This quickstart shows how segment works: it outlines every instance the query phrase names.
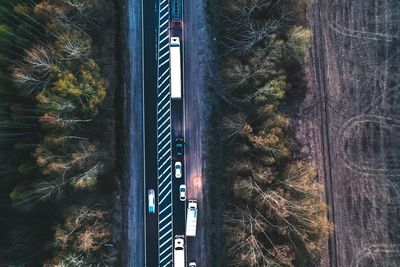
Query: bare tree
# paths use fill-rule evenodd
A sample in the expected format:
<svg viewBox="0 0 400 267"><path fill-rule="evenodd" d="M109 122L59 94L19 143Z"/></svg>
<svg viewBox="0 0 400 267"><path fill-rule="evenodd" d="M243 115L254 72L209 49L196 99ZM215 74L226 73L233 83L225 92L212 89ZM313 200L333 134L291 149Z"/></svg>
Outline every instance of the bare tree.
<svg viewBox="0 0 400 267"><path fill-rule="evenodd" d="M232 211L230 211L224 214L225 222L225 230L227 233L229 248L229 252L233 260L233 264L237 266L254 266L277 267L283 262L290 263L285 266L292 266L290 261L294 258L288 253L280 253L283 251L273 241L268 233L268 229L276 227L270 222L257 210L251 211L249 207L238 207L234 206ZM268 249L264 243L263 240L267 240L268 245Z"/></svg>
<svg viewBox="0 0 400 267"><path fill-rule="evenodd" d="M12 76L17 86L21 88L25 92L31 94L41 89L43 89L49 84L52 79L52 72L54 68L54 53L51 48L49 48L42 46L37 46L26 52L26 56L24 58L23 63L12 71Z"/></svg>
<svg viewBox="0 0 400 267"><path fill-rule="evenodd" d="M57 180L53 180L51 181L42 181L38 183L34 186L34 190L31 195L32 196L25 201L28 203L34 203L38 201L36 200L45 200L54 199L58 200L63 198L65 194L65 187L68 183L67 181Z"/></svg>
<svg viewBox="0 0 400 267"><path fill-rule="evenodd" d="M57 0L73 8L78 11L80 15L85 16L87 16L90 12L99 7L100 3L100 1L98 0Z"/></svg>
<svg viewBox="0 0 400 267"><path fill-rule="evenodd" d="M45 75L51 74L50 73L54 66L54 53L52 49L48 47L41 46L37 46L26 52L26 58L25 56L24 60L31 68L35 70L39 73Z"/></svg>
<svg viewBox="0 0 400 267"><path fill-rule="evenodd" d="M226 138L227 140L231 140L235 139L238 135L240 135L243 130L243 129L247 123L246 118L247 120L247 116L242 112L238 112L240 113L235 114L232 116L228 115L223 118L222 124L222 128L225 130L226 134Z"/></svg>
<svg viewBox="0 0 400 267"><path fill-rule="evenodd" d="M69 253L71 254L67 254L60 262L54 264L48 265L48 267L52 266L59 267L78 266L84 266L89 263L84 259L84 255L83 255L80 253Z"/></svg>
<svg viewBox="0 0 400 267"><path fill-rule="evenodd" d="M56 153L44 145L42 145L36 148L35 155L37 164L43 168L44 174L55 174L62 177L63 181L67 172L69 171L78 170L73 172L80 173L75 177L77 177L88 171L82 173L82 169L89 169L93 167L91 166L97 165L97 161L101 155L98 146L92 144L87 141L81 141L76 145L61 149L57 147Z"/></svg>
<svg viewBox="0 0 400 267"><path fill-rule="evenodd" d="M224 86L224 87L230 94L234 93L237 89L242 88L249 86L254 79L255 73L251 65L244 63L238 58L229 58L221 70L220 73Z"/></svg>
<svg viewBox="0 0 400 267"><path fill-rule="evenodd" d="M15 83L16 83L18 87L22 89L24 93L28 94L32 94L42 88L44 82L35 77L34 73L30 72L32 71L27 69L20 67L18 68L13 69L12 74L11 74Z"/></svg>
<svg viewBox="0 0 400 267"><path fill-rule="evenodd" d="M83 140L88 141L88 139L89 138L75 135L60 136L54 135L46 135L44 139L44 144L63 145L64 145L69 142L80 140Z"/></svg>
<svg viewBox="0 0 400 267"><path fill-rule="evenodd" d="M75 104L70 100L64 97L61 97L54 94L49 94L46 92L40 92L36 97L36 99L38 103L38 108L41 112L45 113L50 112L55 112L61 115L66 115L71 113L78 109L77 105Z"/></svg>
<svg viewBox="0 0 400 267"><path fill-rule="evenodd" d="M63 116L58 114L52 115L54 114L45 114L38 120L42 123L47 126L51 127L55 127L64 129L73 128L80 124L85 123L91 122L93 120L91 119L79 119L81 118Z"/></svg>
<svg viewBox="0 0 400 267"><path fill-rule="evenodd" d="M308 57L308 50L310 41L310 37L311 35L310 30L302 27L297 26L294 26L289 30L288 35L288 40L285 42L284 47L285 52L289 54L292 58L296 60L298 63L303 64L304 62Z"/></svg>
<svg viewBox="0 0 400 267"><path fill-rule="evenodd" d="M281 26L280 20L271 19L261 23L259 22L254 22L246 25L246 26L241 33L241 35L239 36L232 35L226 38L226 42L223 43L226 48L226 54L231 53L239 55L243 55L248 54L255 45L258 44L266 38L276 33Z"/></svg>
<svg viewBox="0 0 400 267"><path fill-rule="evenodd" d="M103 168L103 164L99 162L97 163L96 163L87 170L83 172L78 175L71 178L70 180L73 187L77 189L85 189L93 187L97 182L98 177L101 172Z"/></svg>
<svg viewBox="0 0 400 267"><path fill-rule="evenodd" d="M279 180L279 182L285 185L289 190L293 190L295 192L300 193L304 195L304 197L308 197L319 198L322 193L324 189L322 185L314 180L317 174L315 169L309 164L302 161L297 161L287 167L283 179Z"/></svg>
<svg viewBox="0 0 400 267"><path fill-rule="evenodd" d="M238 58L227 58L226 62L222 67L220 71L221 79L226 93L233 94L240 89L248 90L252 88L257 88L266 86L267 81L278 74L276 68L276 63L279 57L282 43L281 41L276 41L274 38L263 41L261 47L258 47L252 51L246 59L246 60ZM247 102L247 98L241 101Z"/></svg>
<svg viewBox="0 0 400 267"><path fill-rule="evenodd" d="M269 5L271 5L271 1L259 0L234 0L222 6L222 21L226 26L227 24L228 32L225 36L225 40L221 43L226 47L226 54L244 55L249 53L256 44L278 32L281 26L281 19L272 19L259 20L254 18L256 13L264 9Z"/></svg>
<svg viewBox="0 0 400 267"><path fill-rule="evenodd" d="M264 102L268 103L272 102L277 99L278 100L282 99L285 95L285 91L284 88L279 87L275 86L271 82L269 83L268 83L264 86L257 89L252 93L248 94L244 99L243 101L248 103L250 102L254 102L258 103L260 102L264 103Z"/></svg>
<svg viewBox="0 0 400 267"><path fill-rule="evenodd" d="M61 30L61 31L71 29L76 30L87 36L86 30L86 26L85 26L83 21L79 20L75 13L80 11L73 6L72 6L62 0L57 0L53 1L42 1L35 6L36 12L41 13L49 17L52 24L50 27L52 32L49 32L57 37L57 32ZM74 10L74 8L77 12L70 12ZM80 17L83 14L79 13Z"/></svg>
<svg viewBox="0 0 400 267"><path fill-rule="evenodd" d="M101 208L101 207L97 205L92 207L87 206L79 207L74 206L66 211L64 215L64 223L57 226L55 237L56 244L58 248L56 256L51 262L51 266L107 266L104 260L109 257L104 249L106 244L111 241L111 235L110 226L107 221L109 217L109 213ZM74 265L75 263L79 263L79 265Z"/></svg>
<svg viewBox="0 0 400 267"><path fill-rule="evenodd" d="M238 160L240 161L235 161L230 165L226 168L229 172L241 174L242 173L247 173L251 171L253 167L253 163L251 161L247 160Z"/></svg>
<svg viewBox="0 0 400 267"><path fill-rule="evenodd" d="M61 60L77 60L77 59L81 60L86 59L89 55L91 51L91 39L76 31L71 30L67 30L58 35L56 43L57 47L60 51Z"/></svg>
<svg viewBox="0 0 400 267"><path fill-rule="evenodd" d="M240 100L234 97L230 92L231 88L227 88L224 84L224 83L220 76L218 71L212 66L215 64L209 64L208 68L209 68L207 72L208 76L207 78L210 80L211 89L213 89L218 96L224 101L233 107L241 111L245 111L246 109L241 105Z"/></svg>
<svg viewBox="0 0 400 267"><path fill-rule="evenodd" d="M259 203L266 209L266 217L270 218L277 222L281 234L292 236L299 239L310 254L315 254L319 252L323 246L323 242L327 239L332 228L332 226L327 219L325 215L326 210L326 206L320 201L319 197L309 198L298 198L294 195L286 193L283 188L267 189L262 187L259 183L254 181L247 183L248 188L257 193L257 198L261 200Z"/></svg>

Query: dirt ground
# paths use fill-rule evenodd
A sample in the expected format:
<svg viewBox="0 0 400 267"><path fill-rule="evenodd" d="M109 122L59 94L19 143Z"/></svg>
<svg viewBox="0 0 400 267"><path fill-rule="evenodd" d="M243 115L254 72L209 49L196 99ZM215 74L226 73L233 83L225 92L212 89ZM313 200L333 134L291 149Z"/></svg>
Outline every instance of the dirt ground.
<svg viewBox="0 0 400 267"><path fill-rule="evenodd" d="M213 266L210 256L210 239L209 235L211 227L208 191L208 186L207 163L206 155L208 151L206 131L206 121L209 115L208 100L206 96L207 82L206 77L207 67L210 62L210 58L209 43L205 10L204 1L186 1L184 5L183 16L184 25L183 29L184 55L184 86L185 138L186 183L188 187L188 199L196 199L198 203L198 213L197 234L195 238L188 238L187 247L187 253L188 261L196 260L198 266Z"/></svg>
<svg viewBox="0 0 400 267"><path fill-rule="evenodd" d="M365 267L384 266L391 267L400 266L400 224L399 220L400 202L400 71L400 0L316 0L309 15L313 36L310 62L307 70L310 89L304 103L298 125L297 138L305 144L304 152L315 158L321 179L326 183L329 216L335 225L335 230L328 245L329 249L321 262L321 266Z"/></svg>
<svg viewBox="0 0 400 267"><path fill-rule="evenodd" d="M122 217L123 215L121 199L122 187L121 189L120 154L120 142L119 138L120 132L120 114L119 105L116 104L120 97L121 86L120 82L121 78L118 71L120 67L118 61L120 56L117 48L119 45L119 33L117 30L119 21L117 15L117 6L115 1L106 2L102 12L106 12L97 22L99 31L94 34L93 43L94 43L93 50L94 57L101 69L107 88L107 95L104 101L99 116L101 119L96 122L97 129L102 129L102 133L98 135L103 148L105 150L106 172L103 183L103 187L108 189L110 207L113 211L112 221L113 243L112 251L113 265L121 265L122 228L123 226Z"/></svg>

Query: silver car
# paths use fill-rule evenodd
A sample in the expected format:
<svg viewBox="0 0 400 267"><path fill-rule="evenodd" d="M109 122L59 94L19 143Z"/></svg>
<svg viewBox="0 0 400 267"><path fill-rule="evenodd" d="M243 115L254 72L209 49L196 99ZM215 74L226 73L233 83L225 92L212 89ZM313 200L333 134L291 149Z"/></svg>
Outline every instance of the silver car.
<svg viewBox="0 0 400 267"><path fill-rule="evenodd" d="M175 162L175 177L177 178L181 178L182 176L182 163L180 161L176 161L178 162Z"/></svg>
<svg viewBox="0 0 400 267"><path fill-rule="evenodd" d="M182 201L186 201L186 185L182 184L182 186L181 184L179 188L179 192L180 200Z"/></svg>

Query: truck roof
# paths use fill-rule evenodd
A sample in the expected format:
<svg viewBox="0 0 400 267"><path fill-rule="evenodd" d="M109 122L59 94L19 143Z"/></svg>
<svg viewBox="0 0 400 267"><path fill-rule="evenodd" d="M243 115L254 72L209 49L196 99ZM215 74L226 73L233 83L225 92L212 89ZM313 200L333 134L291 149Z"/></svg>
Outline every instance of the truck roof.
<svg viewBox="0 0 400 267"><path fill-rule="evenodd" d="M182 235L176 235L175 238L175 249L180 248L182 248L183 250L184 246L184 236Z"/></svg>
<svg viewBox="0 0 400 267"><path fill-rule="evenodd" d="M185 267L185 257L184 240L184 236L182 235L177 235L175 236L174 249L174 267Z"/></svg>
<svg viewBox="0 0 400 267"><path fill-rule="evenodd" d="M181 99L182 97L181 73L181 59L180 42L179 37L171 37L170 44L170 82L171 98L174 99Z"/></svg>
<svg viewBox="0 0 400 267"><path fill-rule="evenodd" d="M179 37L171 37L171 43L170 41L171 46L175 47L179 47L180 45Z"/></svg>
<svg viewBox="0 0 400 267"><path fill-rule="evenodd" d="M197 201L195 200L189 200L188 205L189 210L191 208L197 209Z"/></svg>
<svg viewBox="0 0 400 267"><path fill-rule="evenodd" d="M182 11L181 13L182 7L181 0L172 0L171 3L171 20L174 21L181 21L182 19Z"/></svg>
<svg viewBox="0 0 400 267"><path fill-rule="evenodd" d="M186 230L186 236L192 236L192 237L196 236L197 220L197 201L195 200L189 200L188 206L187 209Z"/></svg>

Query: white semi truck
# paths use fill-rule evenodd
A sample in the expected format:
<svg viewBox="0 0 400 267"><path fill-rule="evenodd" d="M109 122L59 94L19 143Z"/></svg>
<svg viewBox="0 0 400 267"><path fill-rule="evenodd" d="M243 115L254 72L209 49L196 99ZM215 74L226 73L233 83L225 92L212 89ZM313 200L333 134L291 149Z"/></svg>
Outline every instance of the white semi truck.
<svg viewBox="0 0 400 267"><path fill-rule="evenodd" d="M170 81L171 99L176 99L178 100L182 98L181 72L181 55L180 42L179 37L171 37L170 46L170 72L171 76Z"/></svg>
<svg viewBox="0 0 400 267"><path fill-rule="evenodd" d="M197 201L195 200L189 200L187 210L186 230L186 236L190 236L192 237L196 236L197 218Z"/></svg>
<svg viewBox="0 0 400 267"><path fill-rule="evenodd" d="M184 236L182 235L177 235L175 236L174 245L174 262L173 260L174 267L185 267L185 257L184 240Z"/></svg>

